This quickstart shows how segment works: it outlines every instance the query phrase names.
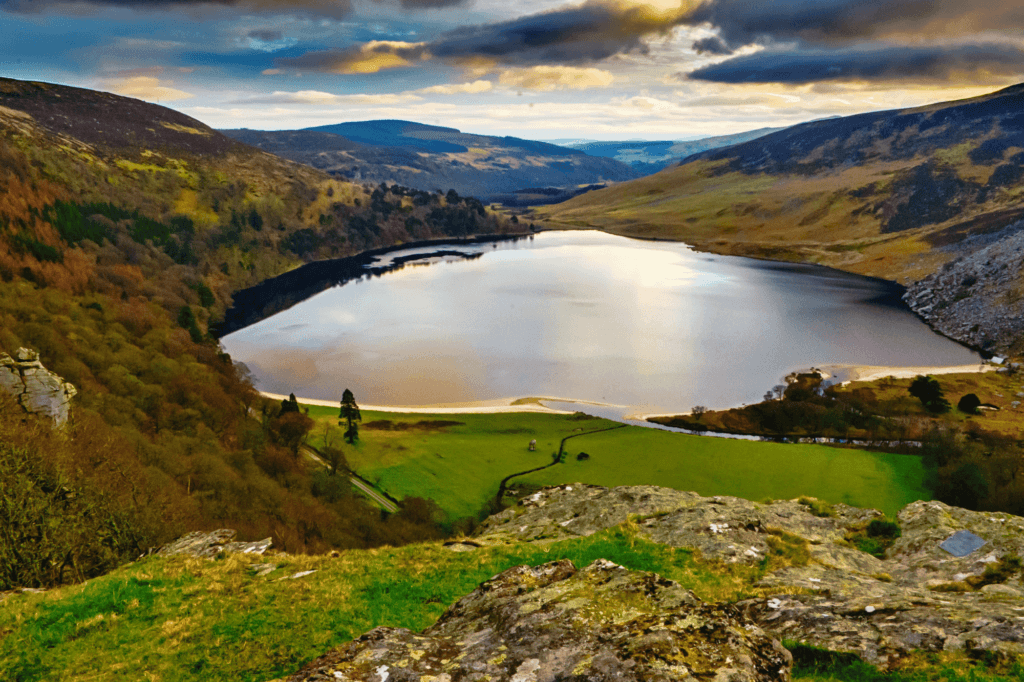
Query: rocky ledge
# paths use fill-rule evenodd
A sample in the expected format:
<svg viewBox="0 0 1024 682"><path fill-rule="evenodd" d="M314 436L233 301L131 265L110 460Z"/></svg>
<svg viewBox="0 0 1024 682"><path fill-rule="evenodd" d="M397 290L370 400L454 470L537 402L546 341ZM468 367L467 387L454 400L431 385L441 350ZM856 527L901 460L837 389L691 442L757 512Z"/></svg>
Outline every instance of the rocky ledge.
<svg viewBox="0 0 1024 682"><path fill-rule="evenodd" d="M903 298L909 306L937 330L954 339L996 354L1014 351L1024 332L1024 223L1017 223L998 235L988 237L972 247L971 240L956 246L961 255L947 263L936 273L909 286Z"/></svg>
<svg viewBox="0 0 1024 682"><path fill-rule="evenodd" d="M914 502L902 510L896 519L903 533L880 558L858 549L855 542L873 520L884 520L881 512L840 505L828 506L796 501L757 503L730 497L702 497L697 494L650 486L608 488L576 485L545 489L486 521L477 535L479 543L542 542L591 534L630 520L640 535L662 544L696 549L704 558L755 564L782 550L797 558L789 566L767 573L759 583L766 596L736 605L768 633L837 651L852 652L885 669L912 650L963 650L1000 656L1024 656L1024 598L1019 557L1024 554L1024 519L1003 513L972 512L935 502ZM980 545L963 556L956 556L940 546L960 531L970 531Z"/></svg>
<svg viewBox="0 0 1024 682"><path fill-rule="evenodd" d="M551 680L636 681L702 680L720 682L787 682L792 658L777 640L770 637L732 605L708 605L677 584L651 573L630 571L603 559L581 570L564 560L535 567L521 566L504 571L452 606L435 624L418 634L405 629L380 627L314 661L290 678L288 682L376 682L451 681L534 682Z"/></svg>
<svg viewBox="0 0 1024 682"><path fill-rule="evenodd" d="M62 426L68 421L70 413L70 402L77 392L74 386L44 367L38 358L38 352L24 348L19 348L12 357L6 353L0 353L0 391L12 395L27 412L50 418L54 421L56 426Z"/></svg>

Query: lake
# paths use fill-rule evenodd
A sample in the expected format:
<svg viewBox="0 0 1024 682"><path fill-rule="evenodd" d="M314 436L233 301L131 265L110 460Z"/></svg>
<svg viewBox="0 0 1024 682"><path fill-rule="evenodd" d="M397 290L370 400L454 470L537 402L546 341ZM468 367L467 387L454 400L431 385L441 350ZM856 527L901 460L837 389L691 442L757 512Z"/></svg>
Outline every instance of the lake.
<svg viewBox="0 0 1024 682"><path fill-rule="evenodd" d="M284 311L221 338L231 357L248 365L260 390L336 401L347 387L360 403L383 405L430 405L530 396L554 397L628 407L631 412L681 412L699 404L718 409L758 401L790 371L831 364L914 366L960 365L979 362L979 355L931 331L900 302L898 286L816 266L771 262L697 252L680 243L639 241L592 231L543 232L520 241L442 247L474 257L466 260L450 255L409 262L393 272L332 287ZM404 250L379 257L379 264L418 253ZM419 249L425 257L440 249Z"/></svg>

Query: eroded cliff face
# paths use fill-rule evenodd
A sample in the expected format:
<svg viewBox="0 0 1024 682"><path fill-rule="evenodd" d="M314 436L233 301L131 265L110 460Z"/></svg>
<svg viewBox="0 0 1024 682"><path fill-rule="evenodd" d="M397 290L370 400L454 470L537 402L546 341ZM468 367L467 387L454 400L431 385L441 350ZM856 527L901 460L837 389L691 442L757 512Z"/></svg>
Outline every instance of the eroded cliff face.
<svg viewBox="0 0 1024 682"><path fill-rule="evenodd" d="M56 426L62 426L69 420L71 407L70 400L78 393L73 385L64 381L61 377L45 368L39 360L37 352L24 348L19 348L12 356L6 353L0 353L0 390L14 397L26 412L51 418Z"/></svg>
<svg viewBox="0 0 1024 682"><path fill-rule="evenodd" d="M885 668L913 650L956 650L1010 657L1024 656L1024 588L1018 557L1024 555L1024 519L1004 513L974 512L923 500L906 506L897 517L903 535L879 558L857 548L854 536L864 533L871 521L885 519L880 512L835 504L826 512L795 500L758 503L731 497L706 498L693 493L649 486L611 488L575 485L542 490L517 506L487 519L478 535L479 543L544 542L591 534L632 519L641 534L658 543L697 549L704 557L738 563L758 563L782 546L793 555L804 559L766 575L757 586L765 589L766 597L744 601L736 605L755 623L773 636L804 642L832 650L856 653L868 662ZM969 530L983 544L963 556L956 556L940 546L956 533Z"/></svg>
<svg viewBox="0 0 1024 682"><path fill-rule="evenodd" d="M1024 238L1024 221L1010 226L1000 233L974 238L950 247L957 256L935 273L909 286L904 297L909 306L937 330L954 339L997 354L1018 353L1024 350Z"/></svg>

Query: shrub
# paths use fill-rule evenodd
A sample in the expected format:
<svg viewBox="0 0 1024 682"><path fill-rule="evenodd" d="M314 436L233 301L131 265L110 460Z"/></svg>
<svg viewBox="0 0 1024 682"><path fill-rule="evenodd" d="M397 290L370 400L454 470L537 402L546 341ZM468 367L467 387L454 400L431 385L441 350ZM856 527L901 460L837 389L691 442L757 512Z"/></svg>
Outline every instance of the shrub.
<svg viewBox="0 0 1024 682"><path fill-rule="evenodd" d="M981 404L980 400L976 394L970 393L963 396L959 401L957 407L958 410L964 413L973 415L978 413L978 409Z"/></svg>

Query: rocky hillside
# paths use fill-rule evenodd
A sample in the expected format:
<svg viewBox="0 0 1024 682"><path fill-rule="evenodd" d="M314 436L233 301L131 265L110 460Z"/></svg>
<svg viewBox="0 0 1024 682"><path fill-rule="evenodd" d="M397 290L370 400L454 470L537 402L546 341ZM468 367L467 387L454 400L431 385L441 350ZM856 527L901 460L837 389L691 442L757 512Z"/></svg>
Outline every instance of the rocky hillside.
<svg viewBox="0 0 1024 682"><path fill-rule="evenodd" d="M340 179L361 182L397 184L429 192L453 189L460 194L473 196L485 201L510 200L514 203L522 190L550 188L573 190L577 187L632 179L644 174L614 159L590 156L584 152L551 144L510 137L498 137L468 134L454 129L401 121L369 121L323 126L304 130L284 131L224 130L225 135L271 153L323 170Z"/></svg>
<svg viewBox="0 0 1024 682"><path fill-rule="evenodd" d="M184 680L287 678L288 682L487 679L514 682L563 679L614 680L746 680L750 682L878 678L880 668L892 682L926 679L1020 679L1014 664L1024 653L1022 563L1024 519L1000 513L972 512L934 502L913 502L891 523L878 512L808 499L755 502L651 487L602 488L577 484L541 490L488 520L472 539L301 558L267 549L269 542L234 543L231 531L192 534L141 561L83 585L47 595L8 594L0 618L0 672L28 682L61 673L63 680L88 680L116 658L124 679L136 679L142 672ZM808 659L829 663L825 671L807 670ZM211 636L220 637L221 647L208 647Z"/></svg>
<svg viewBox="0 0 1024 682"><path fill-rule="evenodd" d="M717 252L814 262L910 284L938 271L942 265L990 243L993 234L1012 230L1024 214L1020 204L1024 191L1024 113L1024 86L1014 86L987 96L905 110L886 111L806 123L745 143L699 154L659 174L595 192L537 212L555 227L596 227L627 235L678 239ZM962 320L968 330L976 324L981 331L997 322L983 315ZM1024 329L1018 324L1000 338L1018 338ZM1010 340L991 348L1005 349ZM1011 292L1000 289L997 297Z"/></svg>
<svg viewBox="0 0 1024 682"><path fill-rule="evenodd" d="M875 665L887 667L914 650L992 652L1007 656L1024 656L1024 629L1020 616L1024 589L1020 556L1024 553L1024 519L1003 513L972 512L935 502L914 502L897 515L898 532L878 511L820 504L815 500L756 503L729 497L704 498L696 494L655 487L605 488L575 485L544 490L523 500L520 506L490 517L478 534L479 543L542 542L591 534L622 523L636 523L639 534L659 544L696 549L702 557L751 566L781 552L790 556L791 564L763 576L757 584L765 596L736 604L747 616L774 636L809 643L829 650L852 652ZM966 532L980 544L961 556L947 550L949 539Z"/></svg>

